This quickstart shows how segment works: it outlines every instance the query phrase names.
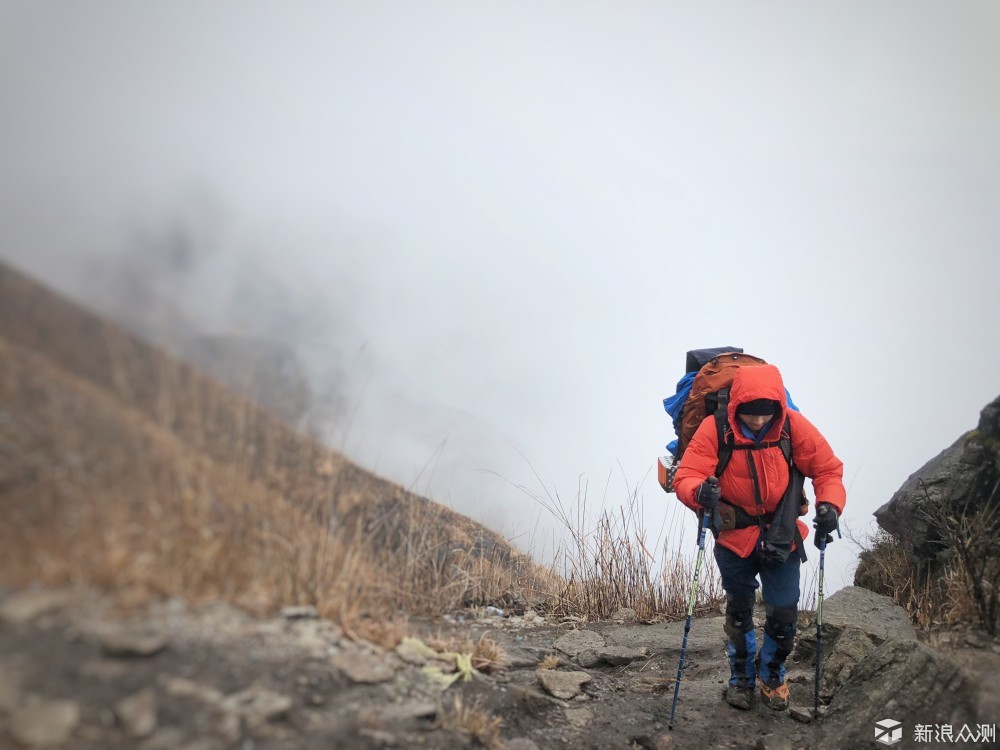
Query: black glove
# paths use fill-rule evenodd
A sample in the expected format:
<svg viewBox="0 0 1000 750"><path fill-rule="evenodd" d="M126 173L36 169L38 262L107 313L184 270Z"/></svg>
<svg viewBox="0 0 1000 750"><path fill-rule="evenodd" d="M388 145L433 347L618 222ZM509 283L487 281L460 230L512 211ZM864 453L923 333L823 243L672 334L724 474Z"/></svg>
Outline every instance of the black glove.
<svg viewBox="0 0 1000 750"><path fill-rule="evenodd" d="M838 517L836 509L832 504L818 501L816 505L816 514L813 521L813 526L815 530L814 541L815 546L821 549L827 544L833 542L833 537L832 533L838 529Z"/></svg>
<svg viewBox="0 0 1000 750"><path fill-rule="evenodd" d="M696 493L696 500L707 513L714 513L718 506L721 495L721 490L718 484L717 478L713 476L706 479L699 487Z"/></svg>

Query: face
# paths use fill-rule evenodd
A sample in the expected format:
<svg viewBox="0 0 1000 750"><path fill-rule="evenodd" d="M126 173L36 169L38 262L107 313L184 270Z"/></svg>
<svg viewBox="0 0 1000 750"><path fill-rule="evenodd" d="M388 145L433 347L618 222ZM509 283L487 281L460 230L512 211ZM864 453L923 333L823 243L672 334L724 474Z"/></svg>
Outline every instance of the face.
<svg viewBox="0 0 1000 750"><path fill-rule="evenodd" d="M739 417L742 422L755 432L759 431L764 426L774 417L771 415L750 415L740 414Z"/></svg>

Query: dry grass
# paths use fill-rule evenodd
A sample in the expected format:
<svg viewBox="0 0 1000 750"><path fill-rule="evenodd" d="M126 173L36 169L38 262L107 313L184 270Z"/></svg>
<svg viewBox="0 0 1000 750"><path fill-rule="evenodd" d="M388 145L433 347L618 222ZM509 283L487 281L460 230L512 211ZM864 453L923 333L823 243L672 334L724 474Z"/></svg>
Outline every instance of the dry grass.
<svg viewBox="0 0 1000 750"><path fill-rule="evenodd" d="M463 635L450 634L446 636L439 633L426 639L426 644L431 648L440 653L451 653L470 654L473 668L478 671L487 674L499 671L506 662L506 656L501 648L487 633L483 633L478 641Z"/></svg>
<svg viewBox="0 0 1000 750"><path fill-rule="evenodd" d="M552 670L557 669L560 663L559 657L554 655L548 655L538 664L538 668L544 670Z"/></svg>
<svg viewBox="0 0 1000 750"><path fill-rule="evenodd" d="M916 625L926 628L938 625L977 624L992 635L1000 633L1000 469L1000 442L987 431L974 430L963 438L962 469L955 472L939 497L933 499L924 485L922 502L914 509L918 538L897 538L881 530L860 543L855 539L861 551L855 582L890 596L907 609Z"/></svg>
<svg viewBox="0 0 1000 750"><path fill-rule="evenodd" d="M391 651L411 632L408 620L404 617L398 617L385 620L366 617L361 619L349 620L341 619L341 625L347 635L357 642L365 642L371 644L383 652Z"/></svg>
<svg viewBox="0 0 1000 750"><path fill-rule="evenodd" d="M543 601L551 596L557 584L555 576L539 567L494 534L442 506L411 499L399 503L360 511L365 535L374 552L372 556L376 578L365 583L379 590L381 596L406 603L405 610L411 612L436 613L467 606L492 604L504 608L517 601Z"/></svg>
<svg viewBox="0 0 1000 750"><path fill-rule="evenodd" d="M502 648L485 632L473 645L472 654L472 664L475 669L486 674L494 673L500 670L506 662L506 658Z"/></svg>
<svg viewBox="0 0 1000 750"><path fill-rule="evenodd" d="M94 585L116 592L133 604L151 596L225 599L259 612L290 604L315 604L323 615L341 622L376 643L391 644L401 627L376 624L398 620L398 613L435 613L479 602L505 606L516 600L543 599L556 588L554 577L495 534L468 519L365 472L194 370L0 268L0 459L0 509L7 522L0 527L0 582L7 584Z"/></svg>
<svg viewBox="0 0 1000 750"><path fill-rule="evenodd" d="M391 649L405 631L405 614L433 614L470 605L523 606L598 619L630 606L643 618L683 611L690 588L693 554L676 554L654 572L632 493L630 509L604 515L594 532L574 525L575 545L563 552L561 573L541 568L496 534L469 519L366 472L198 372L0 265L0 496L0 585L90 585L116 592L124 605L136 605L151 597L222 598L259 613L290 604L312 604L358 638ZM470 649L484 672L503 661L495 644L482 640ZM719 596L708 555L702 577L703 602ZM577 518L585 518L586 492L578 496Z"/></svg>
<svg viewBox="0 0 1000 750"><path fill-rule="evenodd" d="M453 731L463 734L481 746L493 750L498 750L504 746L500 733L502 725L502 719L493 715L486 710L477 702L467 705L461 695L456 695L451 703L442 712L439 719L439 726L444 729Z"/></svg>
<svg viewBox="0 0 1000 750"><path fill-rule="evenodd" d="M859 543L862 548L855 580L856 584L889 597L906 610L915 626L926 630L943 625L952 626L973 621L976 616L976 605L971 593L971 584L961 559L954 557L937 566L919 562L912 554L910 544L878 528L871 537Z"/></svg>
<svg viewBox="0 0 1000 750"><path fill-rule="evenodd" d="M593 529L588 527L587 488L582 485L578 490L575 504L568 510L557 493L546 491L544 496L534 496L570 533L571 543L563 546L557 555L554 567L564 581L554 608L558 613L595 619L608 619L622 607L634 610L638 619L647 620L662 616L678 616L686 611L691 591L698 548L664 550L660 564L650 550L640 518L638 489L628 490L625 503L615 511L602 511ZM711 542L708 536L699 581L697 609L704 610L712 607L725 597L710 552ZM684 521L690 521L693 532L696 525L695 516L684 513ZM668 533L667 538L678 539L678 546L683 544L683 534Z"/></svg>
<svg viewBox="0 0 1000 750"><path fill-rule="evenodd" d="M962 501L953 501L947 505L938 506L925 513L928 523L938 530L947 565L955 574L963 596L960 604L971 603L974 616L982 627L993 636L1000 633L1000 512L1000 505L997 501L1000 480L995 469L992 473L985 471L980 475L980 491L971 493ZM999 459L992 466L1000 466Z"/></svg>
<svg viewBox="0 0 1000 750"><path fill-rule="evenodd" d="M20 405L31 418L23 422L35 439L27 452L37 471L30 481L14 482L4 497L4 514L10 522L0 529L0 565L7 583L89 584L135 596L141 590L153 595L182 595L188 598L225 598L253 610L266 610L288 603L339 602L351 584L350 574L371 570L346 541L343 529L326 530L298 506L260 484L248 481L236 470L189 451L177 437L129 412L122 413L111 398L58 372L47 371L46 363L35 356L18 356L0 340L0 354L10 366L0 387L1 403Z"/></svg>

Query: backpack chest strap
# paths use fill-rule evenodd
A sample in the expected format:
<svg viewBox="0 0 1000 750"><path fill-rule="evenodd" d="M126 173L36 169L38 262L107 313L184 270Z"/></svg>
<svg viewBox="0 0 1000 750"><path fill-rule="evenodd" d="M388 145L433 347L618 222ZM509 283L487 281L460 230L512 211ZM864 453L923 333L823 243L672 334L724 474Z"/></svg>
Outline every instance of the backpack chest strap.
<svg viewBox="0 0 1000 750"><path fill-rule="evenodd" d="M791 434L790 421L786 415L778 440L764 441L757 443L736 445L733 430L729 423L727 413L721 409L715 412L718 446L718 460L715 474L717 478L721 476L732 457L733 450L747 450L752 451L775 447L779 447L786 461L791 467L792 459Z"/></svg>

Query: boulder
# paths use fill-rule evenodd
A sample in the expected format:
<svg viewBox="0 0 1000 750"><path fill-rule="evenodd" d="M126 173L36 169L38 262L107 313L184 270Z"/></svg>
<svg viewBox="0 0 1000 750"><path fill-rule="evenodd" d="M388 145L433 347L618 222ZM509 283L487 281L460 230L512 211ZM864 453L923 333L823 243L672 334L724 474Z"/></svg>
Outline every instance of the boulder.
<svg viewBox="0 0 1000 750"><path fill-rule="evenodd" d="M911 475L887 502L875 511L874 515L879 526L897 538L910 542L920 557L933 558L939 549L933 544L936 540L930 533L925 514L931 509L938 507L947 500L950 494L952 480L962 466L961 461L968 433L966 433Z"/></svg>
<svg viewBox="0 0 1000 750"><path fill-rule="evenodd" d="M342 652L331 656L331 662L333 667L355 683L375 684L387 681L394 677L395 671L386 661L374 655L361 652Z"/></svg>
<svg viewBox="0 0 1000 750"><path fill-rule="evenodd" d="M856 586L849 586L841 589L824 602L822 655L823 665L821 676L820 696L828 700L848 679L857 665L865 660L882 644L888 641L916 642L917 636L906 612L887 597ZM791 658L793 664L814 664L816 649L816 629L807 625L797 638Z"/></svg>
<svg viewBox="0 0 1000 750"><path fill-rule="evenodd" d="M648 658L648 650L644 648L640 649L622 646L608 646L596 651L595 655L601 661L613 666L626 666L637 660Z"/></svg>
<svg viewBox="0 0 1000 750"><path fill-rule="evenodd" d="M839 590L824 601L823 616L824 636L828 631L835 635L849 627L861 631L878 643L891 639L911 641L916 640L917 636L909 617L905 611L888 597L857 586L848 586Z"/></svg>
<svg viewBox="0 0 1000 750"><path fill-rule="evenodd" d="M788 711L791 718L801 723L809 724L814 719L812 706L807 707L803 706L797 706L794 704L790 706Z"/></svg>
<svg viewBox="0 0 1000 750"><path fill-rule="evenodd" d="M927 514L938 512L945 506L957 509L978 508L987 503L1000 503L996 488L1000 475L1000 396L982 410L977 428L965 434L909 477L888 502L874 512L879 526L910 546L917 560L934 561L943 550L935 524L928 522ZM865 563L863 554L856 579L863 580Z"/></svg>
<svg viewBox="0 0 1000 750"><path fill-rule="evenodd" d="M862 747L870 744L876 722L888 719L902 722L905 733L912 733L916 724L949 724L956 726L976 723L976 685L954 660L915 641L888 640L855 665L843 686L833 698L822 724L823 728L820 741L816 746L822 748Z"/></svg>
<svg viewBox="0 0 1000 750"><path fill-rule="evenodd" d="M583 684L591 681L591 675L585 672L577 671L560 671L539 669L535 673L544 689L552 696L565 700L572 699L581 693Z"/></svg>
<svg viewBox="0 0 1000 750"><path fill-rule="evenodd" d="M605 645L605 638L594 631L586 630L570 630L554 642L554 647L573 658L583 651L603 649Z"/></svg>
<svg viewBox="0 0 1000 750"><path fill-rule="evenodd" d="M888 597L857 586L849 586L841 589L824 602L823 613L823 651L825 659L835 651L837 642L843 634L848 634L847 642L857 643L859 638L867 639L874 648L887 640L916 641L917 635L906 612ZM800 629L792 655L792 660L800 662L812 662L816 647L815 616L804 615L800 622ZM851 647L851 653L860 652L856 645Z"/></svg>

